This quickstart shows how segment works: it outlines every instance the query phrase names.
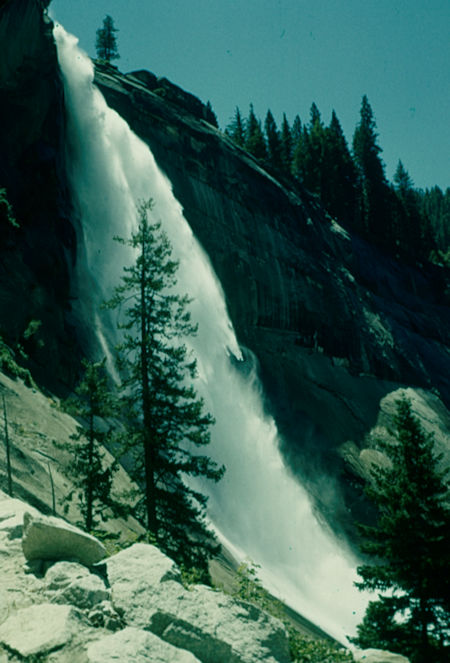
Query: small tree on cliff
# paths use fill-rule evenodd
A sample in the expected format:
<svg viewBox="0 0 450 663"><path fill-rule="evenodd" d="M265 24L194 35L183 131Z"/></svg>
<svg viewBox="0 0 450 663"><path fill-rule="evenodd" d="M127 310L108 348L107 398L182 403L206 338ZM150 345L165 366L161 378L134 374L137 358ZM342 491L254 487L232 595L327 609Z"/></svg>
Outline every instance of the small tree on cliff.
<svg viewBox="0 0 450 663"><path fill-rule="evenodd" d="M96 31L96 45L97 57L108 64L112 60L120 58L117 47L117 39L115 33L119 31L114 26L114 22L111 16L107 15L103 21L103 26Z"/></svg>
<svg viewBox="0 0 450 663"><path fill-rule="evenodd" d="M120 309L120 326L124 331L124 339L118 350L123 379L121 399L128 423L125 446L128 458L133 460L132 476L145 490L137 498L137 515L146 521L148 530L162 549L181 564L206 570L206 558L218 550L212 532L205 526L204 515L207 498L184 481L183 476L201 476L218 482L225 471L205 455L196 455L195 450L209 444L212 417L204 411L204 405L191 384L196 372L196 362L190 357L182 339L197 332L188 310L189 299L174 292L178 263L171 258L171 246L159 223L150 224L148 217L153 205L150 199L138 207L138 227L129 239L115 238L120 242L133 248L136 253L135 264L125 268L122 280L108 306Z"/></svg>
<svg viewBox="0 0 450 663"><path fill-rule="evenodd" d="M87 531L95 530L99 523L113 516L125 515L125 508L113 498L111 493L114 474L118 468L117 463L107 464L102 446L111 435L103 419L113 414L112 398L108 389L105 367L105 361L94 363L83 360L84 374L73 395L65 403L66 410L79 418L81 423L77 427L77 432L71 437L75 444L63 443L56 445L73 454L72 460L66 471L73 484L73 488L66 497L66 503L76 499L82 515L83 524Z"/></svg>
<svg viewBox="0 0 450 663"><path fill-rule="evenodd" d="M416 661L422 663L445 659L445 655L434 650L449 637L450 599L450 580L447 572L450 567L450 511L448 506L449 484L445 472L440 470L441 457L434 454L434 438L425 432L412 410L410 401L403 397L397 401L394 435L392 442L380 442L380 447L387 456L388 465L372 467L373 482L367 489L368 495L378 509L378 523L374 526L360 526L364 539L362 551L375 559L374 563L361 565L357 571L364 580L356 585L361 589L378 590L391 593L370 604L365 618L358 630L357 644L364 646L385 647L390 634L397 634L389 646L394 650L409 642L410 651L406 651ZM397 614L404 614L401 627L394 621Z"/></svg>

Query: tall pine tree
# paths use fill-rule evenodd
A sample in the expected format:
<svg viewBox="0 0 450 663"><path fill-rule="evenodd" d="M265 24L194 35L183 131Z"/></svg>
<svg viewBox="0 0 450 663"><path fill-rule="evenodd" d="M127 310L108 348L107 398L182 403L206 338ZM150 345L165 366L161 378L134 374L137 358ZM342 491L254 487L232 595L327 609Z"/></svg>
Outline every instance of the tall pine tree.
<svg viewBox="0 0 450 663"><path fill-rule="evenodd" d="M271 168L277 173L281 173L283 168L282 153L282 145L281 136L270 108L267 112L265 120L265 133L267 141L267 148L268 156L267 161Z"/></svg>
<svg viewBox="0 0 450 663"><path fill-rule="evenodd" d="M235 112L233 119L226 129L226 133L230 136L235 143L241 147L244 147L245 141L245 123L242 117L239 107L236 107Z"/></svg>
<svg viewBox="0 0 450 663"><path fill-rule="evenodd" d="M261 123L257 118L254 111L253 104L250 104L249 113L246 124L246 132L245 147L249 153L253 155L256 159L262 163L266 162L268 156L266 143L261 126Z"/></svg>
<svg viewBox="0 0 450 663"><path fill-rule="evenodd" d="M385 636L389 615L392 622L397 614L403 614L403 622L408 631L411 648L407 653L418 663L428 663L435 660L444 661L450 652L443 649L443 641L449 638L450 602L450 535L449 482L446 471L441 469L442 456L435 455L433 437L425 432L420 422L413 413L410 401L404 397L398 400L392 441L379 443L387 458L387 465L372 467L372 483L366 491L377 508L379 521L373 526L360 526L363 537L362 551L373 558L375 562L361 565L357 570L363 580L357 586L361 589L378 590L384 593L390 591L391 595L380 597L380 609L371 606L371 619L383 617L383 632ZM377 632L372 621L373 647L385 646L377 639ZM366 618L361 632L367 636L369 622Z"/></svg>
<svg viewBox="0 0 450 663"><path fill-rule="evenodd" d="M324 172L322 192L322 202L332 216L337 218L344 225L353 227L356 219L357 183L356 169L340 123L333 109L330 125L325 129L324 144Z"/></svg>
<svg viewBox="0 0 450 663"><path fill-rule="evenodd" d="M118 240L136 251L135 264L125 268L122 282L108 306L120 310L124 338L118 352L123 379L121 400L128 424L124 442L128 456L133 458L132 476L145 490L137 505L137 512L160 547L177 562L189 567L207 568L207 557L217 551L216 542L204 519L207 498L184 481L184 477L203 477L217 482L225 471L206 456L196 452L209 444L212 417L204 411L204 405L191 383L196 373L196 364L182 342L183 338L196 333L188 309L189 299L174 292L178 263L171 258L170 244L159 223L150 223L148 216L153 207L152 200L140 203L138 211L138 226L131 238Z"/></svg>
<svg viewBox="0 0 450 663"><path fill-rule="evenodd" d="M391 225L389 198L390 194L384 170L384 165L380 156L381 150L377 141L378 136L373 112L366 95L363 95L360 113L360 121L355 130L353 138L353 152L358 176L359 204L361 224L360 232L375 243L388 249L394 245L395 229Z"/></svg>

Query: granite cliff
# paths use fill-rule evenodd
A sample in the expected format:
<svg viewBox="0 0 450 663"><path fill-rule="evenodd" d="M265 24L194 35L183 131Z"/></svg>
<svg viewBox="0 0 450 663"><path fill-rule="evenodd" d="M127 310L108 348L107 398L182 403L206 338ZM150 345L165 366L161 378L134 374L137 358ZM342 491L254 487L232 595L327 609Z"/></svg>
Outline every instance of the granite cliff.
<svg viewBox="0 0 450 663"><path fill-rule="evenodd" d="M442 421L447 421L450 402L450 311L445 270L432 265L409 266L398 263L358 237L343 230L306 191L301 195L273 178L211 123L208 109L199 100L165 80L144 71L122 74L114 67L97 66L96 82L108 101L151 148L161 169L165 172L193 230L208 253L225 292L230 313L241 343L256 356L269 410L273 413L284 439L284 452L294 471L302 475L333 520L345 520L348 507L358 516L363 469L358 455L366 434L377 423L381 400L406 385L420 391L430 412L439 411ZM73 291L71 276L77 256L77 220L66 184L63 93L50 24L43 8L47 3L36 0L9 0L0 10L0 106L2 131L0 138L0 185L6 187L21 229L4 228L5 241L0 250L0 326L10 342L20 341L31 320L40 319L39 336L32 337L26 348L37 378L47 387L64 392L72 383L81 349L89 352L89 334L76 323L71 306Z"/></svg>

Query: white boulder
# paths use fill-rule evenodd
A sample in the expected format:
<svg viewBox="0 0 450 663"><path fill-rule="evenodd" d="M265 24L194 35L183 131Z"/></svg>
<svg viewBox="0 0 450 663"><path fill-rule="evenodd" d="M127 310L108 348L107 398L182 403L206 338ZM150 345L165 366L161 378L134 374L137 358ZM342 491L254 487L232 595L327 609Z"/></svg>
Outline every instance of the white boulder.
<svg viewBox="0 0 450 663"><path fill-rule="evenodd" d="M144 544L137 544L106 560L113 604L123 615L128 624L151 631L174 646L191 651L203 663L286 663L290 660L286 630L281 622L248 603L239 601L200 585L188 591L180 584L178 567L155 547Z"/></svg>
<svg viewBox="0 0 450 663"><path fill-rule="evenodd" d="M82 609L93 608L96 604L109 599L109 592L106 588L104 581L98 576L93 574L84 566L78 563L61 561L56 563L47 570L45 577L45 585L46 591L52 603L65 603L77 606Z"/></svg>
<svg viewBox="0 0 450 663"><path fill-rule="evenodd" d="M409 663L409 659L402 655L379 649L371 649L359 650L357 649L352 652L354 659L357 663Z"/></svg>
<svg viewBox="0 0 450 663"><path fill-rule="evenodd" d="M17 653L22 657L41 656L69 643L77 629L78 620L75 611L71 606L46 604L40 604L21 609L11 616L0 626L0 643Z"/></svg>
<svg viewBox="0 0 450 663"><path fill-rule="evenodd" d="M105 557L106 551L102 543L94 537L71 525L59 518L39 515L34 516L27 512L24 515L24 527L22 541L22 547L25 558L30 561L35 560L76 560L87 566L91 566Z"/></svg>
<svg viewBox="0 0 450 663"><path fill-rule="evenodd" d="M123 663L200 663L198 659L189 652L177 648L165 642L152 633L132 627L128 627L112 635L108 635L90 644L87 649L88 663L110 663L116 659Z"/></svg>
<svg viewBox="0 0 450 663"><path fill-rule="evenodd" d="M0 531L7 532L9 538L20 538L22 535L24 514L27 512L31 513L35 516L39 515L38 511L20 500L6 496L3 492L0 495Z"/></svg>

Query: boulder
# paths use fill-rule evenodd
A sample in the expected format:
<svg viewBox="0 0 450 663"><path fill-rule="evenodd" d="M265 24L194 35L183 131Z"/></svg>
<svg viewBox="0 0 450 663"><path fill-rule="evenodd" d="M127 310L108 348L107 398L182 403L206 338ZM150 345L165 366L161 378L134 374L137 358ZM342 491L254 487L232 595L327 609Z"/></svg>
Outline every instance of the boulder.
<svg viewBox="0 0 450 663"><path fill-rule="evenodd" d="M87 568L78 563L62 561L55 564L49 568L45 576L45 584L47 593L51 598L51 603L64 603L74 605L82 609L90 609L99 603L109 599L109 591L107 590L104 582L100 577L89 572Z"/></svg>
<svg viewBox="0 0 450 663"><path fill-rule="evenodd" d="M402 655L379 649L366 649L364 650L356 650L352 652L355 661L363 663L409 663L409 659Z"/></svg>
<svg viewBox="0 0 450 663"><path fill-rule="evenodd" d="M34 516L27 512L24 516L24 528L22 542L23 554L28 561L37 560L75 560L87 566L91 566L105 557L106 551L102 543L92 536L56 517Z"/></svg>
<svg viewBox="0 0 450 663"><path fill-rule="evenodd" d="M190 650L204 663L286 663L290 662L287 634L284 626L281 622L249 603L238 600L204 586L197 586L174 601L169 593L158 596L148 628L171 644Z"/></svg>
<svg viewBox="0 0 450 663"><path fill-rule="evenodd" d="M88 663L109 663L113 660L119 660L123 663L200 663L198 659L189 652L176 648L160 639L152 633L135 628L128 627L112 635L108 635L90 644L87 649Z"/></svg>
<svg viewBox="0 0 450 663"><path fill-rule="evenodd" d="M127 623L135 627L149 630L174 646L191 651L203 663L288 663L289 659L287 635L282 623L254 606L203 586L197 586L190 590L184 589L179 580L179 571L173 562L152 546L137 544L106 560L113 604L123 614Z"/></svg>
<svg viewBox="0 0 450 663"><path fill-rule="evenodd" d="M11 498L3 493L0 493L0 531L8 532L8 538L21 538L23 531L23 525L24 515L27 511L35 516L39 515L38 511L32 507L17 499Z"/></svg>
<svg viewBox="0 0 450 663"><path fill-rule="evenodd" d="M72 607L47 604L41 604L21 609L7 619L0 627L0 643L24 657L41 656L69 643L77 629L78 623L76 612Z"/></svg>

